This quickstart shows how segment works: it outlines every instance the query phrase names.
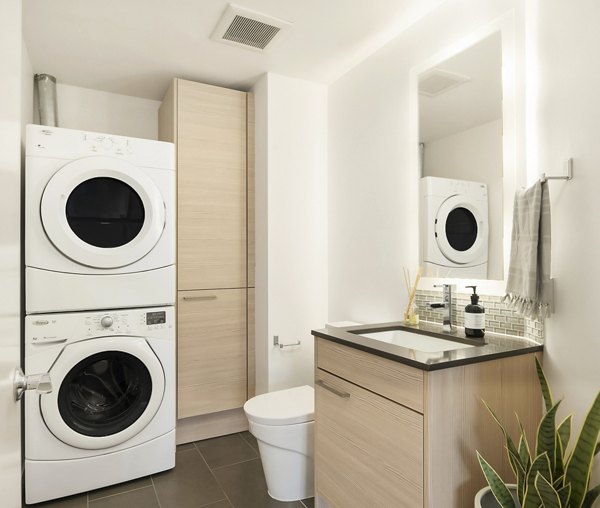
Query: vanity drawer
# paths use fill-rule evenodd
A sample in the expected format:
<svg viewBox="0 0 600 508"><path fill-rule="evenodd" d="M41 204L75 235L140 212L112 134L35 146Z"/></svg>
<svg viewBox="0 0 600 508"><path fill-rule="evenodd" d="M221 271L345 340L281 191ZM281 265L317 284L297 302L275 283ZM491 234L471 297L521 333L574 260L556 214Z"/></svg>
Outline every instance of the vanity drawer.
<svg viewBox="0 0 600 508"><path fill-rule="evenodd" d="M321 370L316 371L316 432L315 437L316 487L318 495L324 498L332 507L361 508L368 506L395 507L412 507L423 506L423 416L403 406Z"/></svg>
<svg viewBox="0 0 600 508"><path fill-rule="evenodd" d="M317 337L317 354L316 359L317 367L381 395L423 414L424 403L423 399L424 371L353 348Z"/></svg>

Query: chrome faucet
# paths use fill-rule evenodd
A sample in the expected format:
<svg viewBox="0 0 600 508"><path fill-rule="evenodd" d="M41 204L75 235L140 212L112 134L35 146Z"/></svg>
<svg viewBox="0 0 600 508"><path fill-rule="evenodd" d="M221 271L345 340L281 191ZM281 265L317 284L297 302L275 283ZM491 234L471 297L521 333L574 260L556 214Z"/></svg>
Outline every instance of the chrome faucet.
<svg viewBox="0 0 600 508"><path fill-rule="evenodd" d="M454 288L455 290L455 285L447 284L443 284L439 285L434 285L434 287L443 287L443 295L442 302L436 303L430 303L429 307L433 309L443 309L443 331L449 333L453 332L453 327L451 318L452 298L452 292Z"/></svg>

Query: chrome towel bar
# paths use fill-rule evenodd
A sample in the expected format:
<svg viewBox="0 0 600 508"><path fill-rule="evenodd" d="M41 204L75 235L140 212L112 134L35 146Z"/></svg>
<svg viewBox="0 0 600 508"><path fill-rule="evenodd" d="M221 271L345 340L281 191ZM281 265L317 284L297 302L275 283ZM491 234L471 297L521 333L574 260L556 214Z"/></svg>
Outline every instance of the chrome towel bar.
<svg viewBox="0 0 600 508"><path fill-rule="evenodd" d="M565 180L567 181L573 179L573 158L568 158L565 164L567 171L567 175L563 176L548 176L543 172L540 179L542 183L548 180Z"/></svg>
<svg viewBox="0 0 600 508"><path fill-rule="evenodd" d="M277 346L281 349L285 348L283 347L300 346L301 344L301 340L298 340L297 342L289 344L283 344L279 342L279 336L275 335L274 337L273 335L273 346Z"/></svg>

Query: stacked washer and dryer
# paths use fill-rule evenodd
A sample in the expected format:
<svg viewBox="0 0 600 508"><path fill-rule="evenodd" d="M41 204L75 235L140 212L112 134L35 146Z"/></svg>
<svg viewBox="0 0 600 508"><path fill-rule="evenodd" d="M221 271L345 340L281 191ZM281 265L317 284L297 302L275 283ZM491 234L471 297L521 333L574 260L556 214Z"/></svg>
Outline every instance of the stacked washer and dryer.
<svg viewBox="0 0 600 508"><path fill-rule="evenodd" d="M25 374L48 373L53 390L49 393L25 393L25 490L27 503L35 503L83 492L169 469L175 466L176 351L175 346L175 165L174 146L169 143L34 125L26 127L25 226Z"/></svg>

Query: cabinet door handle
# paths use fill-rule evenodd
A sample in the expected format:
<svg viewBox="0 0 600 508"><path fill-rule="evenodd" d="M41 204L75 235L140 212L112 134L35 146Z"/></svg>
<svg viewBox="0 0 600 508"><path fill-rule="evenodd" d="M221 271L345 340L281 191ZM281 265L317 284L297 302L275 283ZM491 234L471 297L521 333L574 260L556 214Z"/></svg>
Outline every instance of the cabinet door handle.
<svg viewBox="0 0 600 508"><path fill-rule="evenodd" d="M319 386L329 391L342 398L350 398L350 394L348 392L344 392L330 386L325 383L325 381L321 380L317 380L316 383Z"/></svg>
<svg viewBox="0 0 600 508"><path fill-rule="evenodd" d="M184 295L183 300L187 301L192 300L216 300L218 296L214 295L207 295L205 296L185 296Z"/></svg>

